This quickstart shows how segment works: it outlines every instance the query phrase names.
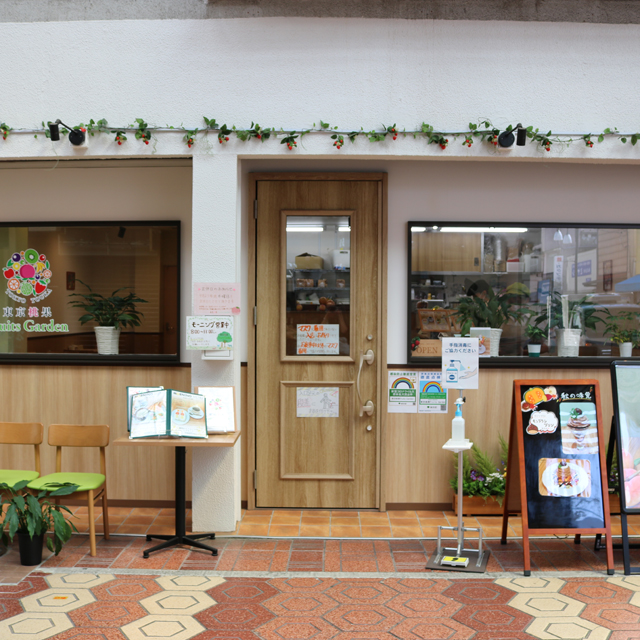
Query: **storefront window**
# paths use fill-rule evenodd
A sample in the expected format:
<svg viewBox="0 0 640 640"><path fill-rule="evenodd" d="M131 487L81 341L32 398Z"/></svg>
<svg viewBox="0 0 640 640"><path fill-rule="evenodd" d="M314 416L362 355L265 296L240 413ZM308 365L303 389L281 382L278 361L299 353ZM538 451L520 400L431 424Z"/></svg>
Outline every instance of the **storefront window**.
<svg viewBox="0 0 640 640"><path fill-rule="evenodd" d="M409 262L408 355L411 363L439 356L439 340L442 336L477 335L481 341L481 354L487 357L573 357L606 358L639 355L640 331L640 229L617 226L599 226L595 228L487 225L461 225L413 221L409 226Z"/></svg>
<svg viewBox="0 0 640 640"><path fill-rule="evenodd" d="M118 224L72 224L13 226L0 226L0 264L2 268L4 287L0 318L0 359L32 359L45 354L71 358L86 357L93 358L137 356L178 359L179 333L179 223L124 223ZM99 349L94 327L116 325L120 328L120 337L113 338L107 347Z"/></svg>
<svg viewBox="0 0 640 640"><path fill-rule="evenodd" d="M288 215L286 219L286 356L350 356L351 244L350 217L341 215L300 216Z"/></svg>

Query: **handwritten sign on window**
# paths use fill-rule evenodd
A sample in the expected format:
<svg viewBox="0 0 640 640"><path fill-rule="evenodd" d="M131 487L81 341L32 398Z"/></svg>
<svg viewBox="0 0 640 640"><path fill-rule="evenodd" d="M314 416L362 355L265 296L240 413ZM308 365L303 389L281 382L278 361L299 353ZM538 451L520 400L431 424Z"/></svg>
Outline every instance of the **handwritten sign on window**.
<svg viewBox="0 0 640 640"><path fill-rule="evenodd" d="M239 283L194 283L193 288L193 315L206 315L231 314L236 315L240 313L240 287Z"/></svg>
<svg viewBox="0 0 640 640"><path fill-rule="evenodd" d="M339 324L297 324L297 355L339 355Z"/></svg>

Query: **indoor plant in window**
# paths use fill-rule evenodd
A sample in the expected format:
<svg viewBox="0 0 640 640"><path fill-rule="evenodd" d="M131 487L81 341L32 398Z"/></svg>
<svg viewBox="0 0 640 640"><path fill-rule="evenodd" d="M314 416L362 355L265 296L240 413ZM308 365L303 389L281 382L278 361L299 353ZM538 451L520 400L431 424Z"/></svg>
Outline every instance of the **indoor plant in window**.
<svg viewBox="0 0 640 640"><path fill-rule="evenodd" d="M2 524L2 541L5 545L18 535L21 564L27 566L38 564L42 561L42 547L46 532L51 531L52 535L46 538L47 548L57 556L63 545L70 539L73 530L78 530L63 516L62 511L71 512L66 506L51 504L49 499L71 494L78 489L78 485L69 483L51 485L51 491L44 490L35 495L24 489L29 481L25 480L17 483L12 487L0 482L1 506L7 505Z"/></svg>
<svg viewBox="0 0 640 640"><path fill-rule="evenodd" d="M539 357L540 355L542 345L547 335L548 328L546 326L543 328L539 326L537 319L532 323L527 324L524 331L529 339L527 350L530 357Z"/></svg>
<svg viewBox="0 0 640 640"><path fill-rule="evenodd" d="M605 326L604 335L610 335L613 342L619 345L620 357L631 357L633 348L638 345L640 337L640 332L638 328L638 322L640 317L640 313L629 311L613 315L608 309L606 312L607 316L604 320Z"/></svg>
<svg viewBox="0 0 640 640"><path fill-rule="evenodd" d="M86 286L89 292L85 294L75 293L70 295L81 299L70 302L71 306L83 309L86 313L78 319L82 325L93 320L99 325L94 328L99 354L106 355L118 354L120 332L122 327L131 327L140 326L143 314L136 308L136 304L148 302L138 297L135 293L130 293L125 296L117 295L127 288L121 288L113 292L109 297L105 297L93 291L90 286L79 280L75 280Z"/></svg>
<svg viewBox="0 0 640 640"><path fill-rule="evenodd" d="M589 296L585 296L578 300L569 300L567 295L562 295L557 292L550 293L548 308L539 318L541 321L548 320L550 325L556 328L556 332L558 356L565 357L577 357L579 353L580 339L586 328L595 329L598 322L602 322L601 318L596 315L597 309L589 299Z"/></svg>
<svg viewBox="0 0 640 640"><path fill-rule="evenodd" d="M501 464L498 468L490 455L482 451L474 444L471 450L472 461L467 451L463 455L463 503L464 515L481 514L501 514L506 484L506 463L508 459L508 444L500 434L499 436ZM458 470L458 454L453 454L454 473L450 480L450 486L454 489L453 508L457 515Z"/></svg>
<svg viewBox="0 0 640 640"><path fill-rule="evenodd" d="M502 327L511 321L519 323L524 319L526 312L514 303L524 295L528 295L528 290L521 289L522 285L516 283L508 288L503 292L497 295L489 284L484 283L483 287L469 289L470 295L464 296L460 298L456 312L453 314L461 328L461 335L467 336L471 327L491 327L490 356L497 356L499 352L500 339L502 332Z"/></svg>

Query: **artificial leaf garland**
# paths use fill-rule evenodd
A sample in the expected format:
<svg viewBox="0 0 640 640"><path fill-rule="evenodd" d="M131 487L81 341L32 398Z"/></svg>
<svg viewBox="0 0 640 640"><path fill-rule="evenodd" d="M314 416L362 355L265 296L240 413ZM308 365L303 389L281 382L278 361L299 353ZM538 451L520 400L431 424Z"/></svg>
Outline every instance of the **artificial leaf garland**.
<svg viewBox="0 0 640 640"><path fill-rule="evenodd" d="M364 136L372 143L385 141L389 136L394 142L401 133L405 137L410 134L415 138L425 138L429 144L438 145L442 150L446 150L450 141L449 137L454 139L463 138L462 145L470 148L476 140L498 147L501 130L488 119L480 119L477 124L469 123L467 130L453 131L436 130L432 125L423 122L419 130L400 132L396 124L388 126L383 124L381 130L338 131L338 127L320 120L320 126L300 131L287 131L273 127L263 127L252 121L249 128L241 128L217 123L216 119L203 117L206 127L201 130L197 128L188 129L181 126L151 127L141 118L136 118L133 125L115 128L109 127L106 119L89 120L88 124L81 123L72 128L86 132L91 136L110 133L115 136L114 141L119 145L128 140L126 132L133 132L135 138L147 145L158 132L184 132L183 141L190 149L195 145L199 134L205 136L210 132L216 133L219 144L226 144L234 133L238 140L245 142L255 139L264 142L272 138L280 138L280 144L286 145L289 150L296 149L301 138L308 134L327 134L332 141L332 145L337 151L343 147L347 138L353 144L359 136ZM624 134L614 127L607 127L600 133L569 134L555 133L550 129L546 134L531 125L525 128L528 141L536 144L540 149L549 152L554 143L566 145L581 140L589 150L594 146L594 138L601 144L607 137L616 138L623 144L630 142L634 147L640 139L640 132ZM3 121L0 125L0 135L4 141L12 134L31 133L37 138L39 134L43 134L50 139L49 123L42 122L42 130L14 129ZM501 131L510 133L516 129L510 125ZM66 130L60 129L60 135L67 135Z"/></svg>

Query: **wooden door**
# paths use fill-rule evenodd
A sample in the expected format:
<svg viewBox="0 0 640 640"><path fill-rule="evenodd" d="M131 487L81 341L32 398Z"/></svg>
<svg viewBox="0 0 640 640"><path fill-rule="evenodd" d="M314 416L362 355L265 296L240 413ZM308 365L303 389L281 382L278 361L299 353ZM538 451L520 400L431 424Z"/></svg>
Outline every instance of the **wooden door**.
<svg viewBox="0 0 640 640"><path fill-rule="evenodd" d="M303 508L372 508L378 505L379 385L381 314L381 288L382 179L365 179L358 180L256 180L257 209L255 261L256 269L255 292L256 306L255 349L255 424L256 506ZM360 363L361 355L371 349L374 354L373 364ZM370 400L374 406L372 413L360 415L360 407ZM360 398L356 383L360 369Z"/></svg>

